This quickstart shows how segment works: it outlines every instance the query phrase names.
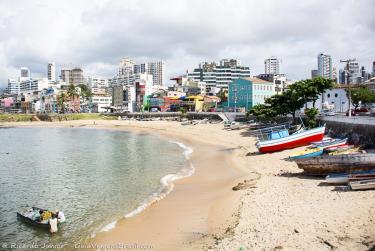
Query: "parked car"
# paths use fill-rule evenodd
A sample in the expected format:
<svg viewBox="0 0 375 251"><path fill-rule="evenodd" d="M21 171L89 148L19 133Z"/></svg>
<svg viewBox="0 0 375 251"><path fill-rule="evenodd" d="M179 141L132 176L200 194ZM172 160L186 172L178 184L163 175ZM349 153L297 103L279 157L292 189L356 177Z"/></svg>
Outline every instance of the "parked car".
<svg viewBox="0 0 375 251"><path fill-rule="evenodd" d="M363 107L359 107L354 110L357 112L369 112L369 110L367 108Z"/></svg>

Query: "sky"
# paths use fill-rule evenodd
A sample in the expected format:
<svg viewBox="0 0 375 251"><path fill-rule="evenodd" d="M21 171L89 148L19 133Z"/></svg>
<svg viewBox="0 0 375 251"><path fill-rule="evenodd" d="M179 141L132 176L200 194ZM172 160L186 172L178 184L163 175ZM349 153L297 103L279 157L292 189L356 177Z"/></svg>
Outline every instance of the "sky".
<svg viewBox="0 0 375 251"><path fill-rule="evenodd" d="M192 69L204 61L217 61L223 58L237 58L246 66L250 66L251 76L264 72L264 59L274 55L282 60L281 73L286 73L288 78L296 80L310 77L312 69L317 68L317 55L321 52L332 56L334 67L341 68L340 59L353 58L370 70L375 59L375 0L207 0L203 1L191 0L99 0L56 0L52 1L22 0L0 0L0 87L5 87L8 78L18 78L19 68L23 66L30 68L32 77L47 76L47 61L56 62L57 68L78 66L83 68L86 76L113 77L116 73L119 60L123 57L128 57L139 63L160 60L166 61L166 78L186 73L186 69Z"/></svg>

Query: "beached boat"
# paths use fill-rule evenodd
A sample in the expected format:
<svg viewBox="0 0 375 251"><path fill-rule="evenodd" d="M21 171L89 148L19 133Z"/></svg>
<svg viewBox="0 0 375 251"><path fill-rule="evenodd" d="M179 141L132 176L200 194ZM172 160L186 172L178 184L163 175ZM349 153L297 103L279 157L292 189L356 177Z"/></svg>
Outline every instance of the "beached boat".
<svg viewBox="0 0 375 251"><path fill-rule="evenodd" d="M50 210L43 209L36 207L30 207L32 208L27 208L19 212L17 212L17 218L26 223L31 225L36 226L41 228L50 229L50 225L48 219L46 220L40 221L32 219L31 213L35 211L42 212L46 211L50 211L51 212ZM60 224L62 223L57 223Z"/></svg>
<svg viewBox="0 0 375 251"><path fill-rule="evenodd" d="M320 155L323 154L323 150L325 149L321 148L317 147L318 148L312 148L306 149L302 151L299 151L292 154L289 158L292 159L304 158L315 157Z"/></svg>
<svg viewBox="0 0 375 251"><path fill-rule="evenodd" d="M300 169L303 169L305 174L312 175L326 175L330 173L352 173L356 171L367 171L375 169L375 154L346 154L342 155L324 155L317 157L301 159L294 159Z"/></svg>
<svg viewBox="0 0 375 251"><path fill-rule="evenodd" d="M349 148L345 148L347 149L343 148L345 149L340 148L334 151L328 153L328 155L333 155L350 154L359 153L359 149L361 148L357 147L351 147Z"/></svg>
<svg viewBox="0 0 375 251"><path fill-rule="evenodd" d="M320 127L308 130L302 130L290 135L289 134L287 129L276 130L272 130L265 131L265 133L259 140L256 144L256 146L260 152L265 153L280 151L310 144L311 142L318 141L322 140L324 136L325 126Z"/></svg>
<svg viewBox="0 0 375 251"><path fill-rule="evenodd" d="M350 181L356 181L369 179L371 178L375 178L375 170L370 170L372 171L355 172L350 174L344 173L334 174L330 174L326 176L325 181L326 183L335 184L345 184L349 182Z"/></svg>
<svg viewBox="0 0 375 251"><path fill-rule="evenodd" d="M349 186L350 186L352 190L362 190L375 189L375 179L370 179L368 180L364 180L349 182Z"/></svg>
<svg viewBox="0 0 375 251"><path fill-rule="evenodd" d="M347 142L348 138L340 139L328 138L330 139L325 139L321 141L315 142L311 142L312 146L318 147L327 148L335 147L345 145Z"/></svg>

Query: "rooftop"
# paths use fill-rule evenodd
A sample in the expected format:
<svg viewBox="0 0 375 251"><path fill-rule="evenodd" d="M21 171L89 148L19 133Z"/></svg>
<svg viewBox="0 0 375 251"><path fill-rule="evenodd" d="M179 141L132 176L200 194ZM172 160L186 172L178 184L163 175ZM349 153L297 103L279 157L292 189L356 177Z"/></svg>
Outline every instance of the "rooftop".
<svg viewBox="0 0 375 251"><path fill-rule="evenodd" d="M262 79L254 77L245 77L247 78L243 78L243 79L251 81L253 84L262 84L267 83L272 84L272 82L266 81Z"/></svg>

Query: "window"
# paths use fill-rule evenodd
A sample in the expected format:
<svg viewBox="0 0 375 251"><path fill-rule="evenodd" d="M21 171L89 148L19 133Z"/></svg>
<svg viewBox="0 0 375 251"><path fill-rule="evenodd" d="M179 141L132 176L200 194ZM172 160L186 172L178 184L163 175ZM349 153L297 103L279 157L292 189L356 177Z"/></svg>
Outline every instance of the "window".
<svg viewBox="0 0 375 251"><path fill-rule="evenodd" d="M330 94L327 94L327 97L330 98Z"/></svg>
<svg viewBox="0 0 375 251"><path fill-rule="evenodd" d="M335 93L335 97L337 98L338 97L338 93Z"/></svg>

